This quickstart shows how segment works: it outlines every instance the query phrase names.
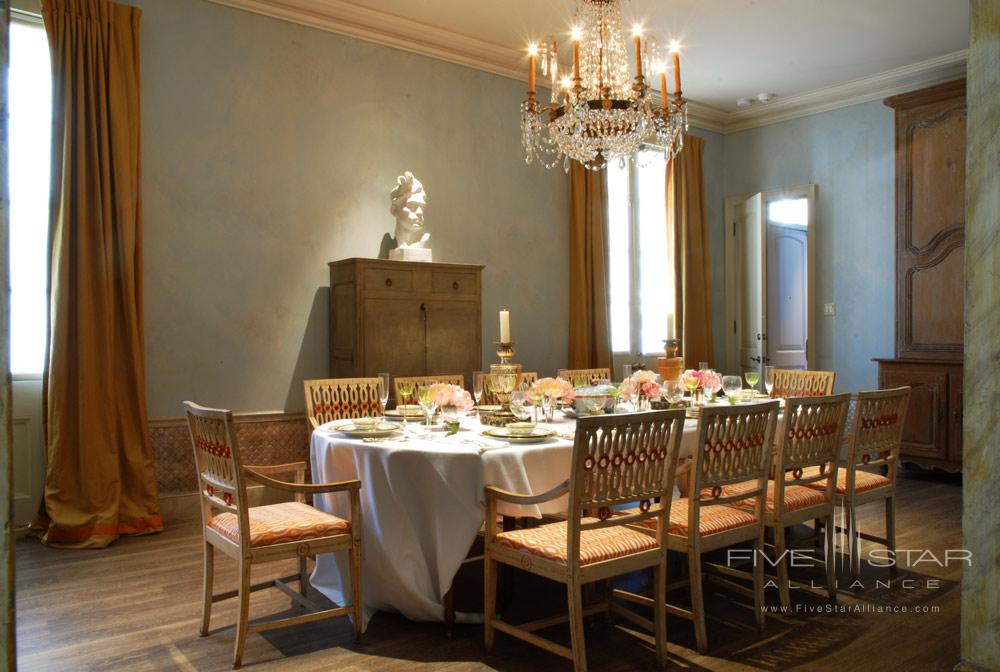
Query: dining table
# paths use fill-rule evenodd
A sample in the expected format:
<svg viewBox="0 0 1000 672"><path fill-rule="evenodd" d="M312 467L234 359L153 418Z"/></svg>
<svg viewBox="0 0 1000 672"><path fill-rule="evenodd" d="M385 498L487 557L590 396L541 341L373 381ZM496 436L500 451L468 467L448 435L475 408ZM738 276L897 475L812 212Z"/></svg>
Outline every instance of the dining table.
<svg viewBox="0 0 1000 672"><path fill-rule="evenodd" d="M317 427L311 437L311 474L315 483L359 479L361 484L363 628L377 610L394 611L414 621L443 621L445 612L444 598L483 525L485 513L484 486L493 486L521 494L541 495L569 479L576 421L557 411L551 422L539 422L538 427L552 431L554 436L534 444L488 438L482 433L488 428L474 413L462 419L458 432L449 435L443 427L425 427L418 423L399 423L400 431L389 437L364 439L351 437L337 431L338 421ZM319 554L311 578L312 585L333 602L343 605L351 593L347 554ZM499 515L532 519L566 512L568 499L564 496L548 502L527 506L499 502ZM347 519L350 504L344 492L318 495L313 504L321 510ZM680 458L692 456L697 442L697 420L686 420L680 448ZM459 613L456 620L474 620L477 616Z"/></svg>

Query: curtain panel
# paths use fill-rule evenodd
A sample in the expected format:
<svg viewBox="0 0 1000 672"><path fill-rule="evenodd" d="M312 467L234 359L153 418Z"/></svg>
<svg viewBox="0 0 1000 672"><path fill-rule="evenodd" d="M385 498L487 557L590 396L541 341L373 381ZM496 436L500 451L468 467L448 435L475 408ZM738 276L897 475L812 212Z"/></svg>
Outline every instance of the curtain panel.
<svg viewBox="0 0 1000 672"><path fill-rule="evenodd" d="M103 0L43 0L43 14L53 62L53 115L49 298L49 339L45 378L45 433L48 455L44 500L35 530L46 544L87 549L104 547L122 535L162 531L145 400L143 336L140 133L140 9Z"/></svg>
<svg viewBox="0 0 1000 672"><path fill-rule="evenodd" d="M676 329L681 341L681 352L687 368L696 368L700 362L707 362L714 367L713 336L711 302L711 266L706 215L706 198L703 161L705 140L695 136L685 135L683 150L668 165L666 180L667 220L674 243Z"/></svg>
<svg viewBox="0 0 1000 672"><path fill-rule="evenodd" d="M568 368L612 367L608 310L607 233L607 210L606 171L593 172L573 160L571 165L570 262L570 290Z"/></svg>

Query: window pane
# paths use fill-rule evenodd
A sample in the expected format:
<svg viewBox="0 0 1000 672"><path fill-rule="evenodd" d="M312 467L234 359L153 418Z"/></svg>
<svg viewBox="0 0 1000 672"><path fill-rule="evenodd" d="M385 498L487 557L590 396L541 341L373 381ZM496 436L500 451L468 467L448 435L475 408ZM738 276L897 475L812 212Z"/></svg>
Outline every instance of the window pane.
<svg viewBox="0 0 1000 672"><path fill-rule="evenodd" d="M51 76L48 46L44 29L40 25L12 22L10 26L10 66L9 71L10 223L11 313L11 372L16 373L40 373L43 369L46 334L46 284L51 115Z"/></svg>
<svg viewBox="0 0 1000 672"><path fill-rule="evenodd" d="M637 188L639 241L641 334L640 342L642 354L652 354L663 350L663 341L667 336L667 315L673 311L674 297L674 282L672 254L668 247L665 193L666 163L662 151L654 150L640 151Z"/></svg>
<svg viewBox="0 0 1000 672"><path fill-rule="evenodd" d="M609 218L608 227L609 269L609 316L611 323L611 347L614 352L630 352L630 256L629 251L630 239L629 170L627 165L622 169L616 161L607 166L608 204Z"/></svg>
<svg viewBox="0 0 1000 672"><path fill-rule="evenodd" d="M808 225L808 198L800 198L798 199L786 199L777 201L773 201L768 204L768 220L772 222L780 224L804 226Z"/></svg>

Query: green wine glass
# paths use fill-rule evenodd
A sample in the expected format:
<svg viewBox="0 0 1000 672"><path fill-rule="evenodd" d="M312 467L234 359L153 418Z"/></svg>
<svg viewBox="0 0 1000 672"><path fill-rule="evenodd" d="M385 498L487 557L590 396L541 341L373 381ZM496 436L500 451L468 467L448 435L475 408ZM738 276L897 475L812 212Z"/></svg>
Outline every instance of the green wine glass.
<svg viewBox="0 0 1000 672"><path fill-rule="evenodd" d="M758 371L747 371L744 375L748 385L751 389L755 389L759 381L759 375L760 375Z"/></svg>

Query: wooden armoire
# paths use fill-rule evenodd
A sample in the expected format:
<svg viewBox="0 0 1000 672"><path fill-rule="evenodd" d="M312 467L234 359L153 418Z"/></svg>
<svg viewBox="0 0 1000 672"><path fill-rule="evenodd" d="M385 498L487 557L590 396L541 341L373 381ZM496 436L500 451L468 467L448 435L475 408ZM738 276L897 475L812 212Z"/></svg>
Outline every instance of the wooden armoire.
<svg viewBox="0 0 1000 672"><path fill-rule="evenodd" d="M393 377L462 373L469 385L473 371L481 370L482 354L481 321L481 265L409 262L374 259L352 258L330 263L330 343L331 373L333 377L364 377L388 371Z"/></svg>
<svg viewBox="0 0 1000 672"><path fill-rule="evenodd" d="M961 470L964 315L964 260L966 108L964 79L888 98L884 103L895 110L896 272L895 358L878 360L880 387L912 386L912 390L901 449L902 461L955 472Z"/></svg>

